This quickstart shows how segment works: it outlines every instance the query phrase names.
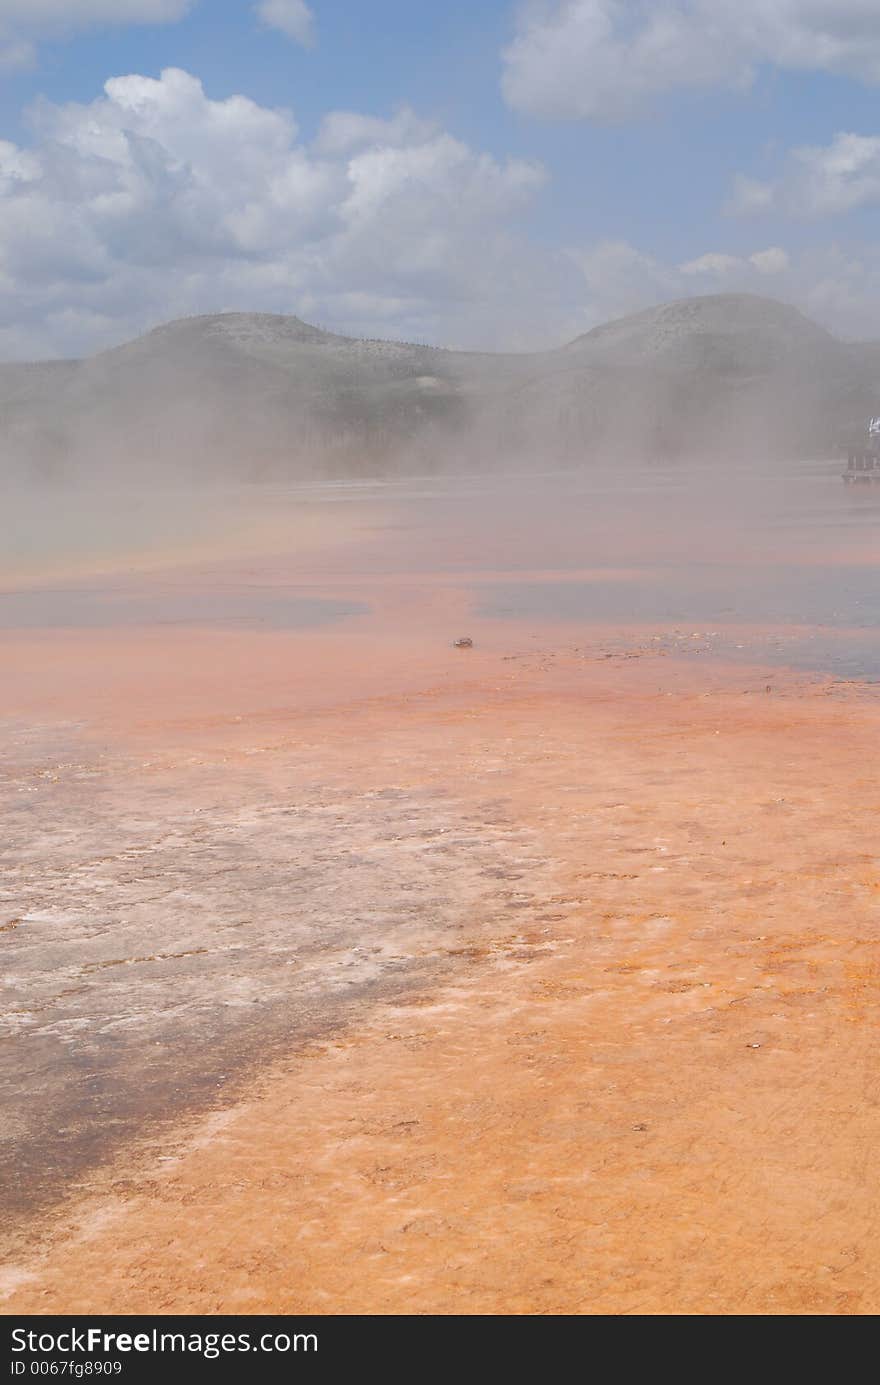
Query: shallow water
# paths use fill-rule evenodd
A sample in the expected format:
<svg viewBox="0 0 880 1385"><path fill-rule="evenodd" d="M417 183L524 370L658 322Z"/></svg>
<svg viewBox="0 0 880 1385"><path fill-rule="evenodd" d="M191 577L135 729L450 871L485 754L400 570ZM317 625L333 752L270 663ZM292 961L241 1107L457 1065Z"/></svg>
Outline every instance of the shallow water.
<svg viewBox="0 0 880 1385"><path fill-rule="evenodd" d="M162 593L100 588L59 588L0 592L0 629L95 629L186 625L259 628L282 630L313 628L363 613L369 608L361 603L308 596L228 591L202 592L180 589Z"/></svg>
<svg viewBox="0 0 880 1385"><path fill-rule="evenodd" d="M772 467L755 464L722 473L688 468L640 469L575 477L512 478L492 496L484 483L461 497L457 548L467 553L475 580L471 587L476 616L527 623L538 636L547 625L649 627L709 640L714 653L736 660L755 659L849 677L880 678L880 573L876 538L880 530L880 487L844 487L834 460ZM423 553L442 528L424 507ZM454 503L446 496L440 511Z"/></svg>
<svg viewBox="0 0 880 1385"><path fill-rule="evenodd" d="M713 630L733 658L757 653L821 671L871 677L880 675L880 602L876 536L880 529L880 487L844 487L837 460L783 465L755 457L737 466L600 466L581 473L424 477L217 489L208 497L168 491L148 497L35 496L6 512L1 563L12 576L0 598L0 629L113 628L180 624L278 630L305 628L367 613L371 600L359 581L412 579L423 586L461 586L472 595L472 617L526 623L539 634L551 623ZM135 569L170 546L181 569L145 583L119 578L118 554ZM52 581L53 565L72 552L116 567L116 575ZM23 582L14 579L23 555L44 577ZM727 628L758 627L763 634L756 644L740 633L726 640ZM789 632L776 651L767 637L782 626Z"/></svg>
<svg viewBox="0 0 880 1385"><path fill-rule="evenodd" d="M875 569L867 565L823 568L798 564L734 566L701 564L651 568L620 579L499 584L481 592L480 614L518 619L666 623L694 622L726 623L761 623L876 628L880 623L880 587Z"/></svg>

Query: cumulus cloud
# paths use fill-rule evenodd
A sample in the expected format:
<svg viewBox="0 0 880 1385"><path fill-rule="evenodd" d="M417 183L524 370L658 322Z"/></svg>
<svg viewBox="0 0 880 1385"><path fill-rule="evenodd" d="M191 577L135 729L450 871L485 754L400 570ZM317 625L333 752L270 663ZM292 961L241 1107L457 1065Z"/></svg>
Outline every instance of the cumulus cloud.
<svg viewBox="0 0 880 1385"><path fill-rule="evenodd" d="M311 47L315 41L315 22L313 13L304 0L262 0L256 7L257 13L264 24L278 30L294 41L305 47Z"/></svg>
<svg viewBox="0 0 880 1385"><path fill-rule="evenodd" d="M741 258L727 253L709 252L679 266L680 273L686 276L706 276L724 279L749 279L753 271L766 276L781 274L789 267L789 258L785 250L779 247L770 247Z"/></svg>
<svg viewBox="0 0 880 1385"><path fill-rule="evenodd" d="M248 309L291 311L344 328L369 331L382 321L390 334L487 344L516 339L527 326L543 271L510 227L544 182L541 166L521 160L498 161L403 110L386 121L345 112L328 115L314 146L301 143L293 114L238 96L212 101L194 76L172 68L157 79L134 75L109 79L102 98L87 104L40 103L31 114L36 139L31 149L0 142L0 318L6 321L5 354L75 352L122 338L149 324L188 312Z"/></svg>
<svg viewBox="0 0 880 1385"><path fill-rule="evenodd" d="M789 267L789 257L786 251L780 247L771 247L765 250L753 253L749 258L749 263L762 274L767 275L783 274Z"/></svg>
<svg viewBox="0 0 880 1385"><path fill-rule="evenodd" d="M869 136L841 131L827 146L808 146L791 150L783 175L773 182L757 183L740 176L735 182L728 209L736 214L746 215L771 209L798 216L817 217L840 215L858 208L880 203L880 136Z"/></svg>
<svg viewBox="0 0 880 1385"><path fill-rule="evenodd" d="M675 89L748 86L763 63L790 70L830 72L880 84L880 9L875 0L739 0L733 5L711 0L533 0L519 9L514 38L503 52L503 91L509 105L538 116L567 119L614 119L632 114L653 98Z"/></svg>
<svg viewBox="0 0 880 1385"><path fill-rule="evenodd" d="M581 274L581 289L574 288L571 295L580 305L580 331L600 322L666 301L697 295L725 293L756 293L789 302L842 337L876 337L876 304L880 291L880 246L867 246L858 254L832 246L807 249L794 255L777 245L741 254L713 250L680 264L667 263L624 241L606 241L568 251L568 258Z"/></svg>
<svg viewBox="0 0 880 1385"><path fill-rule="evenodd" d="M605 241L569 250L566 255L579 273L581 291L579 297L588 326L669 300L693 295L726 292L756 292L798 301L803 301L806 284L802 275L788 272L791 267L788 254L780 246L761 249L744 256L718 251L710 251L681 264L667 263L625 241Z"/></svg>
<svg viewBox="0 0 880 1385"><path fill-rule="evenodd" d="M687 275L701 275L724 276L739 268L742 262L736 257L723 253L709 252L680 266L681 273Z"/></svg>
<svg viewBox="0 0 880 1385"><path fill-rule="evenodd" d="M880 252L801 251L795 256L773 243L734 253L722 244L680 264L666 262L622 239L559 250L532 243L518 223L542 190L545 172L531 161L491 158L405 107L385 118L349 111L328 113L312 143L303 141L291 111L269 108L241 95L211 100L195 76L170 68L157 79L134 75L110 79L99 99L85 104L40 102L30 113L34 141L27 147L0 139L0 354L8 359L85 353L125 339L158 322L191 313L242 310L292 312L337 330L474 347L513 349L559 344L600 321L692 293L752 291L787 299L847 335L873 334L872 303L880 292Z"/></svg>
<svg viewBox="0 0 880 1385"><path fill-rule="evenodd" d="M423 142L436 133L437 127L433 122L423 121L409 106L402 106L391 118L385 119L349 111L330 112L322 121L316 141L316 148L320 153L332 156L340 156L371 145L396 147Z"/></svg>

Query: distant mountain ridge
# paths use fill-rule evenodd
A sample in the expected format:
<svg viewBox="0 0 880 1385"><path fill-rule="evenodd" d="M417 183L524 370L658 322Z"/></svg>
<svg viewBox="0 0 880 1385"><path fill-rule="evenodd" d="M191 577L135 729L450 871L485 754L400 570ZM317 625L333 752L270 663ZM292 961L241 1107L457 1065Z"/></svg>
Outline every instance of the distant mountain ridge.
<svg viewBox="0 0 880 1385"><path fill-rule="evenodd" d="M0 433L3 445L0 477L139 479L146 475L251 479L399 473L404 470L579 465L603 458L697 455L733 458L759 449L770 455L825 452L853 418L880 410L880 345L844 343L788 305L753 295L718 295L678 300L601 325L555 350L528 354L465 353L432 346L344 337L287 315L232 313L179 319L86 360L0 365Z"/></svg>

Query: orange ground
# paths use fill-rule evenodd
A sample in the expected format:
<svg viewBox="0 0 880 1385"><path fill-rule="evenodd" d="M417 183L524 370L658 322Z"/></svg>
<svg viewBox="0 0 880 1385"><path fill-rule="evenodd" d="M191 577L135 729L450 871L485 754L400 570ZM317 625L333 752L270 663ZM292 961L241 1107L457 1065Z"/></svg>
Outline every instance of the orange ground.
<svg viewBox="0 0 880 1385"><path fill-rule="evenodd" d="M159 1141L128 1149L6 1254L4 1312L635 1313L869 1314L880 1309L880 1199L871 1173L878 1136L877 1024L880 978L880 867L871 840L879 793L870 755L880 726L880 705L856 685L832 688L800 676L655 656L636 639L630 657L603 658L601 631L584 643L557 627L532 644L515 626L470 626L478 647L461 656L436 640L420 606L399 593L385 602L396 623L362 627L356 635L184 635L6 636L5 710L47 718L89 714L114 746L150 745L170 783L187 754L220 764L230 784L257 748L280 779L298 745L317 747L329 783L430 786L466 814L488 800L529 829L551 864L553 885L541 912L520 910L511 891L508 926L493 939L460 943L453 981L397 1005L381 1005L336 1039L307 1047L266 1071L244 1103L185 1121ZM449 591L436 597L453 632L464 606Z"/></svg>

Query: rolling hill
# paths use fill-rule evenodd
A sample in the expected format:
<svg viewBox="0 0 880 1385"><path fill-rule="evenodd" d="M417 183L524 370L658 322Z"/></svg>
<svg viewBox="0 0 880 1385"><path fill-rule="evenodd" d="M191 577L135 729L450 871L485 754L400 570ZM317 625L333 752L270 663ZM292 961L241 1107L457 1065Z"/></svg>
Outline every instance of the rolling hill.
<svg viewBox="0 0 880 1385"><path fill-rule="evenodd" d="M177 320L88 360L0 365L0 423L5 477L117 479L136 482L148 475L251 480L396 473L411 470L590 464L596 458L697 455L735 459L747 452L822 454L850 420L880 409L880 346L841 342L789 306L753 295L720 295L680 300L600 326L555 351L518 355L478 353L336 335L289 316L234 313Z"/></svg>

